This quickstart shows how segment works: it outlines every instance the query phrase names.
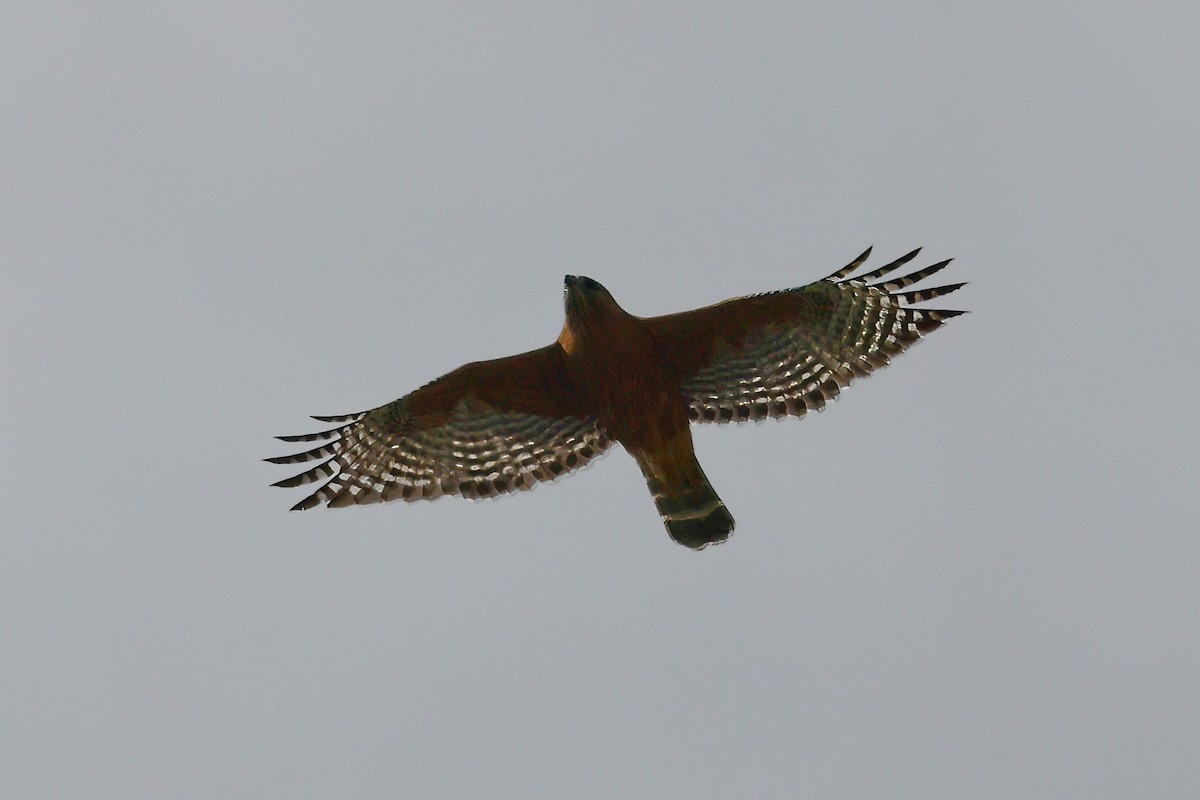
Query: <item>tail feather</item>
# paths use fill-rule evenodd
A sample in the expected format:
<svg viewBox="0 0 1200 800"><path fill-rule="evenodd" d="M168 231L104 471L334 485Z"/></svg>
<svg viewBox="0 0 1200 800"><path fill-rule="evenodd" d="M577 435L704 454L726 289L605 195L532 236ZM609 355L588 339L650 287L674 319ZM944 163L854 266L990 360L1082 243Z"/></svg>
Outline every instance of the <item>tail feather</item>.
<svg viewBox="0 0 1200 800"><path fill-rule="evenodd" d="M696 550L702 549L709 545L724 542L734 529L734 520L723 503L697 465L698 481L694 476L690 486L679 487L667 486L651 475L647 475L647 482L669 535L678 543Z"/></svg>

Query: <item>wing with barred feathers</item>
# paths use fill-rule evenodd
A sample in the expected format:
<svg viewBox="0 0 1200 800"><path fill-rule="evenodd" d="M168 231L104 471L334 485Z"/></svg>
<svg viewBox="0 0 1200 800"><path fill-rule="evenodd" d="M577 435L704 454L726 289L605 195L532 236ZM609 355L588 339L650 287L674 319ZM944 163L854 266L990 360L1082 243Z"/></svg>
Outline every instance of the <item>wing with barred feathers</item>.
<svg viewBox="0 0 1200 800"><path fill-rule="evenodd" d="M860 257L823 280L799 288L730 300L707 308L645 320L680 376L691 421L724 423L787 416L802 416L810 410L820 410L855 378L868 376L949 318L966 312L915 308L910 305L938 297L966 285L960 283L907 292L900 291L948 266L949 259L889 281L882 278L915 258L920 248L878 269L851 278L871 253L870 247Z"/></svg>
<svg viewBox="0 0 1200 800"><path fill-rule="evenodd" d="M316 466L273 485L291 487L321 481L321 486L292 508L305 510L325 502L331 507L396 500L434 499L448 493L471 498L491 497L512 491L529 489L539 481L549 481L583 465L604 451L610 443L594 414L590 413L566 371L561 348L555 345L524 354L466 365L404 397L374 410L340 417L314 417L320 421L343 424L317 433L278 437L287 442L323 442L315 448L292 455L267 459L271 463L286 464L320 461Z"/></svg>

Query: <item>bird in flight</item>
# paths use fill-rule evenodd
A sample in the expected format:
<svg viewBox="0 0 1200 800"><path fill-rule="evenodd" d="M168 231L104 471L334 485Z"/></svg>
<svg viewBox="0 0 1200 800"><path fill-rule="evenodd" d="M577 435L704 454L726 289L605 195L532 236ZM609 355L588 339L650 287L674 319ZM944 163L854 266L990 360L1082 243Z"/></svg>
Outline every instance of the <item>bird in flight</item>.
<svg viewBox="0 0 1200 800"><path fill-rule="evenodd" d="M856 378L871 374L960 311L911 307L960 288L963 283L902 291L947 266L949 259L890 280L885 277L917 257L919 248L882 267L854 276L870 254L871 249L828 277L799 288L737 298L700 309L644 319L625 312L603 286L588 277L565 277L565 323L557 340L546 347L510 357L467 364L397 400L366 412L314 419L337 426L317 433L277 437L285 442L321 442L307 451L266 460L276 464L320 463L274 485L288 488L317 482L321 485L292 508L303 511L324 502L331 507L457 495L469 498L492 497L550 481L591 461L617 441L639 464L668 533L678 543L697 550L726 540L734 528L733 518L708 481L694 453L689 423L760 421L820 411Z"/></svg>

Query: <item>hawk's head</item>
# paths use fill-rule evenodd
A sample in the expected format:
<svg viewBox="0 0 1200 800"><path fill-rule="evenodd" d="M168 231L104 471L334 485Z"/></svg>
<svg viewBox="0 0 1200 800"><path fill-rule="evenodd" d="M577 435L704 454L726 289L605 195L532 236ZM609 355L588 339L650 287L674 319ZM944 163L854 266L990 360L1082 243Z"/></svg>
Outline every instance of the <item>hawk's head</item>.
<svg viewBox="0 0 1200 800"><path fill-rule="evenodd" d="M569 275L564 277L565 291L565 308L568 319L577 318L581 321L586 321L589 317L622 311L609 292L598 282L588 277Z"/></svg>
<svg viewBox="0 0 1200 800"><path fill-rule="evenodd" d="M615 301L607 290L598 282L590 278L580 276L566 275L564 281L565 285L564 298L566 316L563 335L560 340L568 350L573 342L580 337L586 337L591 331L602 328L616 319L629 316Z"/></svg>

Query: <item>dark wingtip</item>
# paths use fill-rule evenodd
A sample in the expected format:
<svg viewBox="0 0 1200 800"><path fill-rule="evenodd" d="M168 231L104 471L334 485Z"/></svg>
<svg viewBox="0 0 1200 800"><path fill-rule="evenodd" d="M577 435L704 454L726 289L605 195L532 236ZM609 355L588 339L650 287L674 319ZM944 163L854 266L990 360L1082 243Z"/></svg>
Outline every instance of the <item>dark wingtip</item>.
<svg viewBox="0 0 1200 800"><path fill-rule="evenodd" d="M869 283L880 278L890 273L911 261L921 252L922 247L917 247L899 258L872 271L856 276L853 280Z"/></svg>
<svg viewBox="0 0 1200 800"><path fill-rule="evenodd" d="M321 415L314 415L310 417L316 421L333 423L354 421L363 416L367 412L357 412L352 414L332 415L327 416Z"/></svg>
<svg viewBox="0 0 1200 800"><path fill-rule="evenodd" d="M951 284L906 292L891 295L902 302L910 304L925 302L951 293L960 289L967 284L965 282L961 283Z"/></svg>
<svg viewBox="0 0 1200 800"><path fill-rule="evenodd" d="M315 494L307 497L292 507L289 511L301 511L308 510L320 504L320 499Z"/></svg>
<svg viewBox="0 0 1200 800"><path fill-rule="evenodd" d="M822 279L828 281L839 281L847 277L861 266L867 259L870 255L873 249L873 245L867 247L861 254L843 267Z"/></svg>

